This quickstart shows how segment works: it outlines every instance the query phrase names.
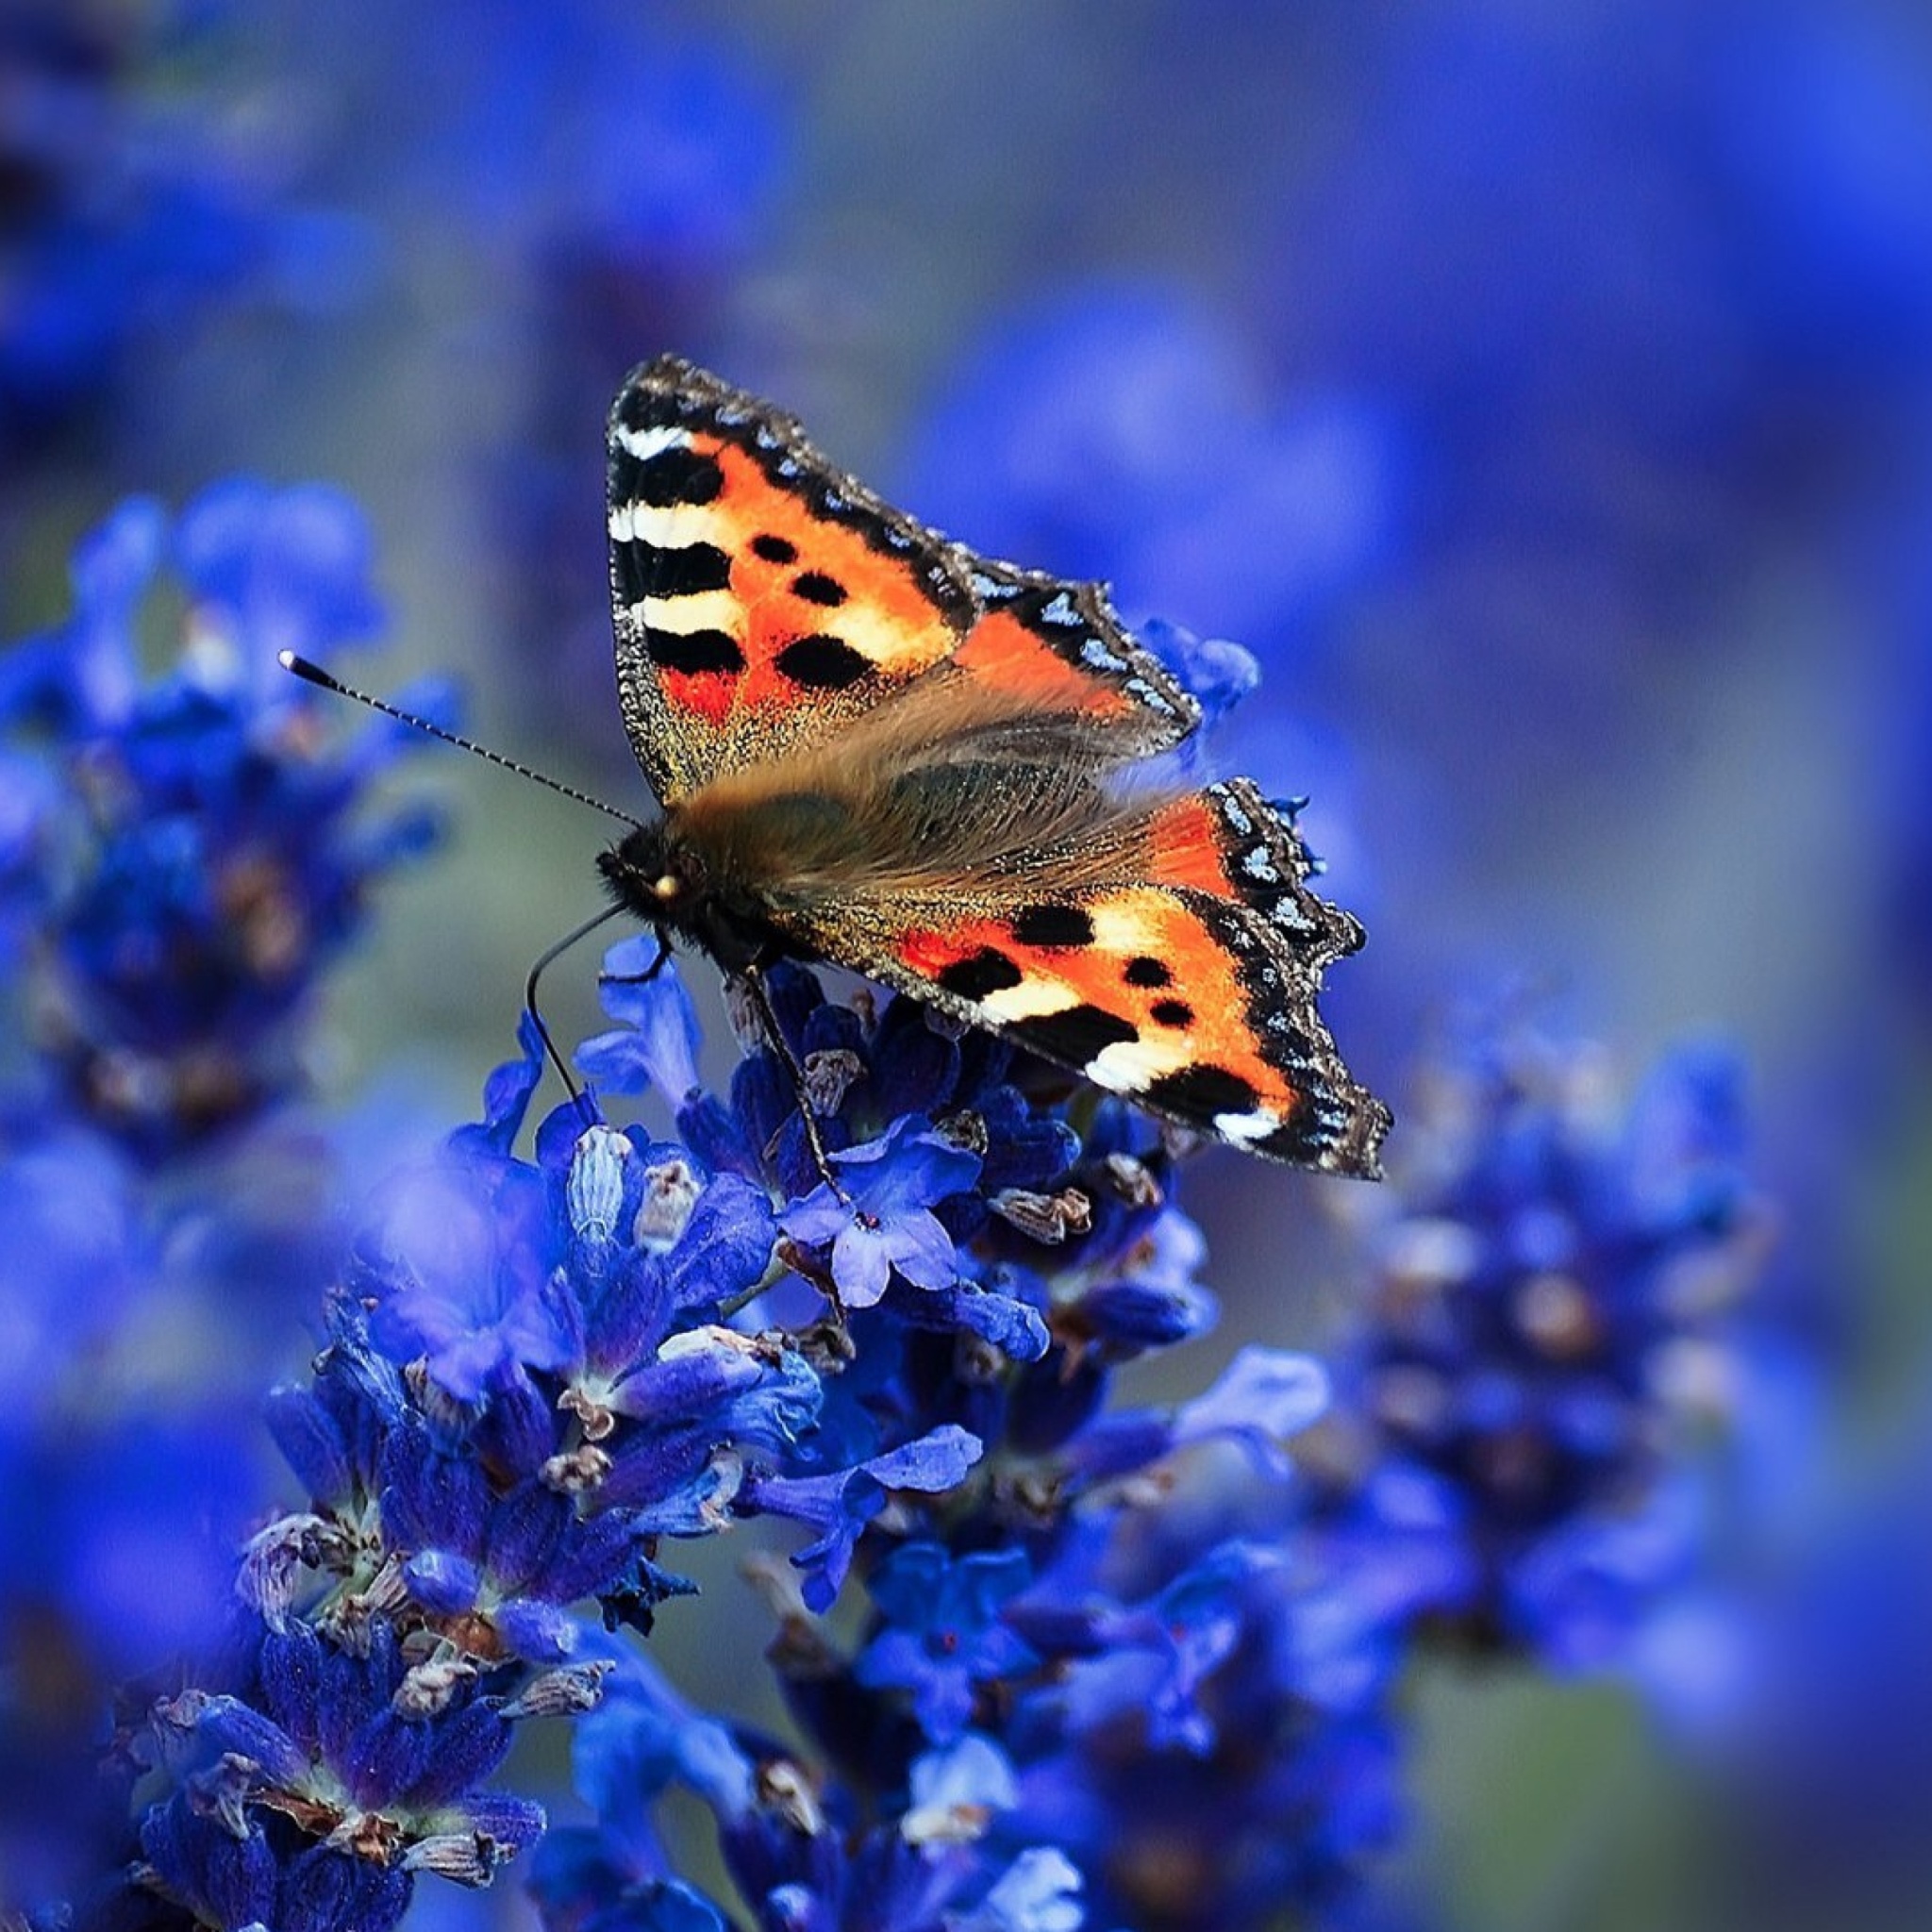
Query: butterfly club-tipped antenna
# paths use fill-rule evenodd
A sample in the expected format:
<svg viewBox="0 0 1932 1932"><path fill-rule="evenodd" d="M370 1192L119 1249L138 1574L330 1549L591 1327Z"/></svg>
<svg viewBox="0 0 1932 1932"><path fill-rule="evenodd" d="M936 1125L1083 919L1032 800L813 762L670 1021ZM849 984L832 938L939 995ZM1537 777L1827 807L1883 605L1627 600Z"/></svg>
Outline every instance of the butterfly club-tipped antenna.
<svg viewBox="0 0 1932 1932"><path fill-rule="evenodd" d="M612 807L598 798L419 715L347 684L294 651L284 649L276 654L280 666L300 679L334 694L353 700L415 730L474 755L582 805L591 808L635 829L644 824L634 815Z"/></svg>
<svg viewBox="0 0 1932 1932"><path fill-rule="evenodd" d="M597 798L421 716L350 685L293 651L284 649L277 654L280 666L307 683L361 704L395 721L479 758L635 828L643 823ZM525 1008L546 1056L588 1126L595 1124L594 1113L578 1080L558 1049L537 1004L537 987L542 972L561 954L623 910L614 905L584 922L547 948L533 965L525 978Z"/></svg>

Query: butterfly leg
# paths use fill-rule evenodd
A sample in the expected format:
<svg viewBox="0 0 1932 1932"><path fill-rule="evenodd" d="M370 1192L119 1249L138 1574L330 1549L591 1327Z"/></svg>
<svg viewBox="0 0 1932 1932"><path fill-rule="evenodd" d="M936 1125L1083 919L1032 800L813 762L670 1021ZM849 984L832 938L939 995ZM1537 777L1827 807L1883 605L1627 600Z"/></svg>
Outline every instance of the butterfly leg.
<svg viewBox="0 0 1932 1932"><path fill-rule="evenodd" d="M635 986L649 984L657 978L671 957L672 947L661 932L658 935L658 951L651 963L643 972L635 974L615 974L600 971L598 980L600 985Z"/></svg>
<svg viewBox="0 0 1932 1932"><path fill-rule="evenodd" d="M624 908L614 906L578 925L545 950L532 966L525 979L525 1009L548 1058L557 1071L587 1126L595 1124L594 1114L583 1090L557 1046L536 1003L538 986L541 974L563 953Z"/></svg>
<svg viewBox="0 0 1932 1932"><path fill-rule="evenodd" d="M819 1124L809 1096L806 1073L780 1026L759 967L755 963L744 965L739 975L751 999L769 1044L791 1076L808 1148L821 1177L838 1199L848 1203L850 1198L841 1185L831 1168Z"/></svg>

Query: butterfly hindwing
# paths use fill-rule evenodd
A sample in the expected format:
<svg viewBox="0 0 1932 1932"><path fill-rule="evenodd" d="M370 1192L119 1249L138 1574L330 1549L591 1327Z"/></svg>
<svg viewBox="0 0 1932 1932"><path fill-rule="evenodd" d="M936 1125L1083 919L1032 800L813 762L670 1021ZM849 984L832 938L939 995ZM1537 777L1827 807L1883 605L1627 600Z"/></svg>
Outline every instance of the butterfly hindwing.
<svg viewBox="0 0 1932 1932"><path fill-rule="evenodd" d="M1114 736L1111 758L1127 759L1177 741L1198 720L1194 701L1121 625L1099 589L982 560L907 516L821 457L791 418L673 357L635 371L614 403L608 431L608 525L620 705L634 749L661 803L674 804L716 778L817 746L938 666L1085 716Z"/></svg>
<svg viewBox="0 0 1932 1932"><path fill-rule="evenodd" d="M1149 812L1132 877L1098 883L1082 877L1072 855L1041 854L1024 869L1025 892L991 887L962 903L876 893L849 898L814 925L808 942L876 979L1005 1037L1178 1124L1279 1159L1356 1174L1374 1174L1389 1112L1349 1076L1314 1006L1323 968L1361 942L1357 923L1306 890L1307 858L1290 824L1244 780L1190 792Z"/></svg>

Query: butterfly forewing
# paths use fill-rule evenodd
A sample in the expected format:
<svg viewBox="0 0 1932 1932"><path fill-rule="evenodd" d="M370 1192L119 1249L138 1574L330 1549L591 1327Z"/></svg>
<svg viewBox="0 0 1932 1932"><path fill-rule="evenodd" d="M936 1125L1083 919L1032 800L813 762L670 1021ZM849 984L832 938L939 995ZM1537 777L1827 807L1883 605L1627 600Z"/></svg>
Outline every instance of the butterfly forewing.
<svg viewBox="0 0 1932 1932"><path fill-rule="evenodd" d="M821 743L936 667L1029 694L1043 706L1080 708L1119 732L1112 756L1124 759L1178 741L1198 719L1193 700L1121 626L1097 586L1074 585L980 559L894 508L817 453L792 420L675 358L661 358L635 371L614 403L608 434L609 553L620 702L632 743L660 802L673 805L715 778Z"/></svg>
<svg viewBox="0 0 1932 1932"><path fill-rule="evenodd" d="M975 614L970 590L952 550L824 463L791 421L681 361L665 358L639 369L617 397L608 426L608 497L611 576L621 703L633 743L659 799L669 806L716 776L831 735L851 718L950 654Z"/></svg>

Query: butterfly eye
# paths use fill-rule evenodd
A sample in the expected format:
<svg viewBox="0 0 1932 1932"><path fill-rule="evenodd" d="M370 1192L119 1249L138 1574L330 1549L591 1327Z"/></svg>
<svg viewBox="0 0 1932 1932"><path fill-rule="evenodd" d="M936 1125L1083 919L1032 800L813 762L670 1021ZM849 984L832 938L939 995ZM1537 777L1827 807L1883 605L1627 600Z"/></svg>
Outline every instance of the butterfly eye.
<svg viewBox="0 0 1932 1932"><path fill-rule="evenodd" d="M661 901L669 901L678 896L681 891L681 882L675 874L667 873L658 876L653 883L651 890L655 897Z"/></svg>

